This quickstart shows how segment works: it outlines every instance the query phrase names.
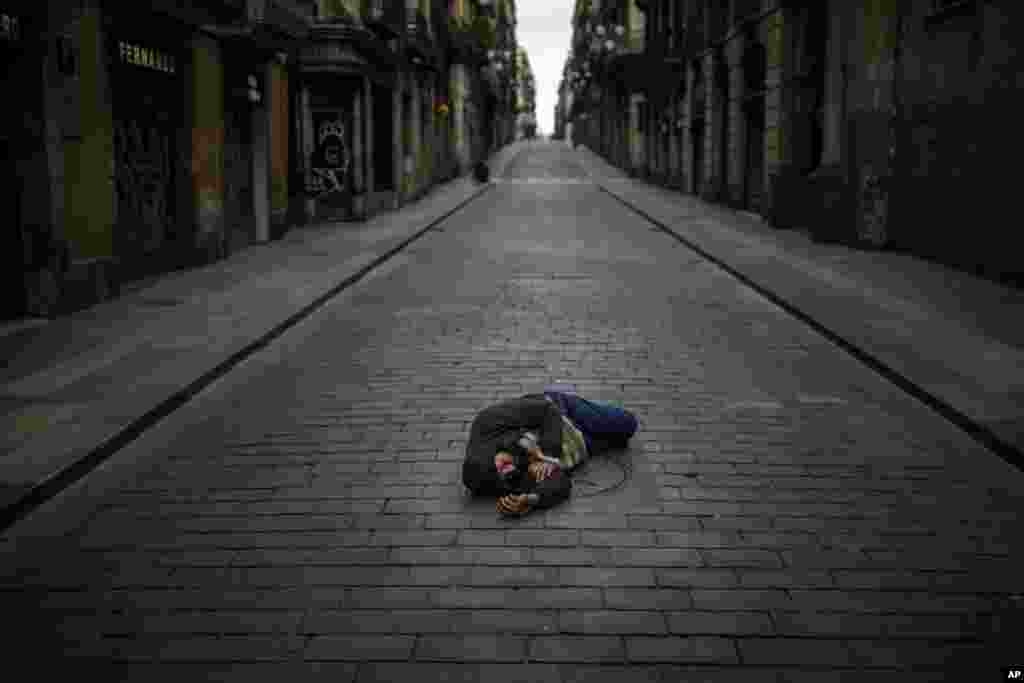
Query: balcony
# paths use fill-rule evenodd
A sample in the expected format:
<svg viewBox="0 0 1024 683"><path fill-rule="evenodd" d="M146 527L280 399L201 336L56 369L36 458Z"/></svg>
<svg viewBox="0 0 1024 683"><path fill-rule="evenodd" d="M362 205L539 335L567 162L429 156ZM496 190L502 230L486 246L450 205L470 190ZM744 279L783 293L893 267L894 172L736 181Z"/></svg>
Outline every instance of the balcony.
<svg viewBox="0 0 1024 683"><path fill-rule="evenodd" d="M404 0L364 0L363 8L365 25L378 37L384 40L398 39L402 34L405 22L405 11Z"/></svg>
<svg viewBox="0 0 1024 683"><path fill-rule="evenodd" d="M309 15L303 13L303 8L288 0L248 0L241 2L223 2L224 6L237 5L241 13L227 20L202 24L201 28L205 33L216 36L219 40L245 43L258 49L281 51L286 51L309 36Z"/></svg>
<svg viewBox="0 0 1024 683"><path fill-rule="evenodd" d="M381 31L389 31L388 26L397 26L394 37L398 37L402 21L397 17L404 17L404 6L398 1L391 3L387 1L374 3L365 1L357 7L364 17L353 16L353 7L335 3L335 9L342 9L333 16L319 18L312 23L309 30L309 44L304 45L300 59L305 71L344 71L354 69L366 69L368 64L372 64L374 72L387 81L401 63L401 58L382 36ZM374 25L368 18L372 15L375 3L382 13L376 15L378 24ZM394 6L402 13L394 13ZM382 30L381 21L386 25Z"/></svg>
<svg viewBox="0 0 1024 683"><path fill-rule="evenodd" d="M421 65L434 70L439 70L438 64L440 57L430 25L422 11L407 11L405 17L405 53L411 63Z"/></svg>
<svg viewBox="0 0 1024 683"><path fill-rule="evenodd" d="M497 11L497 4L498 0L478 0L479 13L491 17L496 17Z"/></svg>
<svg viewBox="0 0 1024 683"><path fill-rule="evenodd" d="M427 24L425 17L421 11L417 10L414 11L406 10L406 21L405 25L406 35L410 37L420 37L429 38L431 33Z"/></svg>
<svg viewBox="0 0 1024 683"><path fill-rule="evenodd" d="M479 15L470 23L465 23L453 18L448 19L448 51L452 62L476 66L482 65L487 61L486 52L493 49L496 43L496 32L493 20Z"/></svg>

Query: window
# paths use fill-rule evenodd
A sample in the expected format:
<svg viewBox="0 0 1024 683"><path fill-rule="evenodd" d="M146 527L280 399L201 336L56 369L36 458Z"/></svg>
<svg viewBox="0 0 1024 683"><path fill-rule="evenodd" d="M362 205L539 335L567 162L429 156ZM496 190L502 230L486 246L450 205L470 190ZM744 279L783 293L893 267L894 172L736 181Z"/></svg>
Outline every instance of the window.
<svg viewBox="0 0 1024 683"><path fill-rule="evenodd" d="M968 16L976 13L977 9L977 4L976 0L931 0L931 9L929 13L925 18L926 24L933 24L957 16Z"/></svg>
<svg viewBox="0 0 1024 683"><path fill-rule="evenodd" d="M961 5L973 4L972 0L932 0L931 4L932 6L932 12L938 12L954 8Z"/></svg>
<svg viewBox="0 0 1024 683"><path fill-rule="evenodd" d="M703 71L703 66L699 60L693 64L694 71L694 79L691 100L693 107L693 118L704 118L706 106L706 96L705 81Z"/></svg>

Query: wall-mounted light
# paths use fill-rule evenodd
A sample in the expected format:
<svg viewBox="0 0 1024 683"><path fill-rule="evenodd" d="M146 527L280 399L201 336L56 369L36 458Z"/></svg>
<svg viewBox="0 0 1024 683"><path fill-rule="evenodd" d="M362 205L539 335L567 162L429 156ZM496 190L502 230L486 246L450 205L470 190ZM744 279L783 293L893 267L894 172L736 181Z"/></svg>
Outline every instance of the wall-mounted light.
<svg viewBox="0 0 1024 683"><path fill-rule="evenodd" d="M61 34L56 37L56 60L58 72L63 76L74 77L78 75L78 47L73 37L69 34Z"/></svg>

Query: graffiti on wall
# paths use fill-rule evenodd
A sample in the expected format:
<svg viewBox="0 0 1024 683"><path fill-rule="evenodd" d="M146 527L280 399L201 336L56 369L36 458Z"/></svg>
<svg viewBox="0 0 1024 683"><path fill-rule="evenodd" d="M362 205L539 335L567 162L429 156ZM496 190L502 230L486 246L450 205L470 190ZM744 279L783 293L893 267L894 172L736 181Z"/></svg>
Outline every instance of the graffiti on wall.
<svg viewBox="0 0 1024 683"><path fill-rule="evenodd" d="M320 197L334 193L342 193L346 191L350 162L350 153L345 140L346 129L343 120L339 118L320 120L317 126L317 142L312 161L307 190L311 196Z"/></svg>
<svg viewBox="0 0 1024 683"><path fill-rule="evenodd" d="M119 222L129 228L128 234L122 234L144 252L156 251L168 235L172 222L170 196L172 180L172 166L170 132L166 128L132 119L120 119L115 122L116 180Z"/></svg>
<svg viewBox="0 0 1024 683"><path fill-rule="evenodd" d="M875 173L871 167L867 166L862 171L859 197L861 218L860 223L860 239L870 245L878 247L884 246L888 240L887 228L888 210L888 198L885 187L885 178Z"/></svg>

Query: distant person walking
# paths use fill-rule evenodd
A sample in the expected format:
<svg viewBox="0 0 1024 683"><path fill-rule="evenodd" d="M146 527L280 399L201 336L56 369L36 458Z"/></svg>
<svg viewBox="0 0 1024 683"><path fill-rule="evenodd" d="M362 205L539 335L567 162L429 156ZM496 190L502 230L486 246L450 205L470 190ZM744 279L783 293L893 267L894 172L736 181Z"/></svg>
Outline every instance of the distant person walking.
<svg viewBox="0 0 1024 683"><path fill-rule="evenodd" d="M479 161L474 167L474 176L478 183L489 183L490 171L488 164L484 161Z"/></svg>

